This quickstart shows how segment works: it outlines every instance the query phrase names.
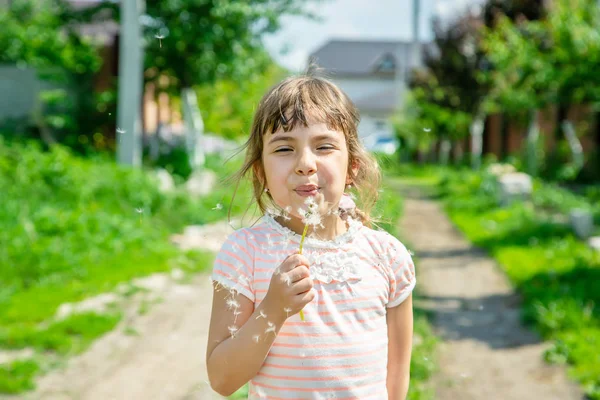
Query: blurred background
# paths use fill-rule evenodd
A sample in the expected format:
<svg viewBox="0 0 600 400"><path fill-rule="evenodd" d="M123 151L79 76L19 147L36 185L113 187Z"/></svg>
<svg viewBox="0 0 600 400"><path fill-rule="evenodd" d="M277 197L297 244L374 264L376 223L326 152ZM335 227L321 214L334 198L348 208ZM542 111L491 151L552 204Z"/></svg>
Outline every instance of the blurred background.
<svg viewBox="0 0 600 400"><path fill-rule="evenodd" d="M127 355L119 346L141 346L140 354L158 351L140 338L169 318L199 318L198 303L176 303L176 288L190 285L205 311L210 309L206 275L223 238L235 228L256 220L250 184L227 180L241 165L240 147L248 136L255 107L265 91L284 77L303 72L312 61L350 96L361 112L359 135L366 148L377 156L386 177L375 214L384 217L381 227L418 246L417 239L399 228L411 192L435 201L472 248L486 249L521 300L519 321L548 345L538 356L543 362L568 371L569 381L587 398L600 399L600 29L600 2L583 0L0 0L0 397L13 398L211 398L206 381L173 366L185 363L187 372L203 368L207 321L196 322L187 336L176 329L162 331L164 341L177 333L180 352L171 354L174 364L160 373L148 371L141 380L132 371L156 361ZM435 374L444 372L443 362L436 361L436 343L448 340L436 331L435 313L417 309L411 400L436 398ZM163 379L177 382L184 392L166 391ZM422 229L436 231L437 217L429 216ZM108 364L107 347L122 355ZM194 360L182 358L191 346L198 351ZM245 398L248 388L242 388L236 398ZM152 325L147 315L160 315Z"/></svg>

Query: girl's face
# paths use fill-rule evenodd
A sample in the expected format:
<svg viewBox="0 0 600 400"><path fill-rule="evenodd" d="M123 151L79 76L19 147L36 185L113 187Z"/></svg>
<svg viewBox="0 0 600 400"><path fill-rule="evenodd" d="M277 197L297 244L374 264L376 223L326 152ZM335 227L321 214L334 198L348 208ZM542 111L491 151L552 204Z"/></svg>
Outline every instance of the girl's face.
<svg viewBox="0 0 600 400"><path fill-rule="evenodd" d="M283 209L291 206L291 216L299 218L298 208L306 209L305 201L312 196L317 205L320 215L326 215L328 211L337 206L345 189L345 185L351 183L348 173L349 152L343 132L328 129L326 123L312 123L309 118L308 128L299 124L291 131L285 132L281 129L274 133L268 133L263 136L263 149L262 158L267 188L275 203Z"/></svg>

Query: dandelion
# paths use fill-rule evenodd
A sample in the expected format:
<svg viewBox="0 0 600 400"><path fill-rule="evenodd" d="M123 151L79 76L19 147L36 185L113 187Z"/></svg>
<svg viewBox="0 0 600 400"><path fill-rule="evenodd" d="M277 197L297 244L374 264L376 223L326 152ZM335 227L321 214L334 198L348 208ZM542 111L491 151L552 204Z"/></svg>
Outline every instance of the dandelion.
<svg viewBox="0 0 600 400"><path fill-rule="evenodd" d="M423 131L428 132L432 131L431 130L431 128L423 128Z"/></svg>
<svg viewBox="0 0 600 400"><path fill-rule="evenodd" d="M253 340L257 343L259 342L260 336L259 334L255 334L257 335L253 335Z"/></svg>
<svg viewBox="0 0 600 400"><path fill-rule="evenodd" d="M318 211L318 206L315 201L313 197L308 197L305 202L306 207L307 206L308 210L300 209L298 211L302 218L303 223L305 224L299 247L299 254L302 254L303 246L306 235L308 231L308 226L311 225L314 227L321 225L322 227L322 218ZM304 315L303 310L300 310L300 317L303 322L304 320Z"/></svg>
<svg viewBox="0 0 600 400"><path fill-rule="evenodd" d="M299 254L302 254L303 246L308 230L309 225L314 227L318 226L322 226L322 218L318 211L318 207L312 197L308 197L304 204L307 205L308 210L300 209L298 211L301 216L304 223L305 224L300 244Z"/></svg>
<svg viewBox="0 0 600 400"><path fill-rule="evenodd" d="M263 311L265 310L260 310L259 314L260 315L255 318L257 319L261 318L261 317L266 319L267 316L265 312Z"/></svg>
<svg viewBox="0 0 600 400"><path fill-rule="evenodd" d="M267 321L268 327L265 331L265 333L273 332L275 335L275 330L276 328L273 322Z"/></svg>
<svg viewBox="0 0 600 400"><path fill-rule="evenodd" d="M286 311L286 317L289 317L289 313L293 310L291 308L287 307L285 307L284 310L285 313Z"/></svg>
<svg viewBox="0 0 600 400"><path fill-rule="evenodd" d="M237 326L233 325L231 326L229 326L228 329L230 333L232 339L235 338L235 337L237 333L239 328Z"/></svg>
<svg viewBox="0 0 600 400"><path fill-rule="evenodd" d="M211 209L214 210L220 210L224 207L223 206L221 203L217 203L215 207Z"/></svg>
<svg viewBox="0 0 600 400"><path fill-rule="evenodd" d="M161 34L157 34L156 33L155 38L159 39L160 48L162 48L162 39L166 38L165 37L165 36Z"/></svg>

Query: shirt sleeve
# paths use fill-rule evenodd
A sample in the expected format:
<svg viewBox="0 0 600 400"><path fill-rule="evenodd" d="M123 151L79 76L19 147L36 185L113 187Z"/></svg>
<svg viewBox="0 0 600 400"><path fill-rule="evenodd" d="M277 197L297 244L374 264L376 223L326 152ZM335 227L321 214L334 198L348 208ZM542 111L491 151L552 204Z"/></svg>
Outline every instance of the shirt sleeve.
<svg viewBox="0 0 600 400"><path fill-rule="evenodd" d="M238 230L228 236L215 258L211 279L228 288L238 292L254 302L255 301L254 286L253 278L254 274L253 250L248 241L248 236L244 230Z"/></svg>
<svg viewBox="0 0 600 400"><path fill-rule="evenodd" d="M415 267L410 253L402 243L392 236L392 240L390 250L390 288L389 298L386 307L389 308L397 306L403 302L412 292L416 284Z"/></svg>

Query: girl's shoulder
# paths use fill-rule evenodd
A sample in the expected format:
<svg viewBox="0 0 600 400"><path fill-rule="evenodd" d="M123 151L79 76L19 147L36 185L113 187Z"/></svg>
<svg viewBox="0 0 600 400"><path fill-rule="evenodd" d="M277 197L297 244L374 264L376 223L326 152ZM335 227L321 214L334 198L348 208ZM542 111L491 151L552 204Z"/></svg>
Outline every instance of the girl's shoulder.
<svg viewBox="0 0 600 400"><path fill-rule="evenodd" d="M376 229L364 227L362 231L371 247L380 255L388 256L391 259L397 258L400 255L410 255L410 253L406 247L397 237L382 229Z"/></svg>

